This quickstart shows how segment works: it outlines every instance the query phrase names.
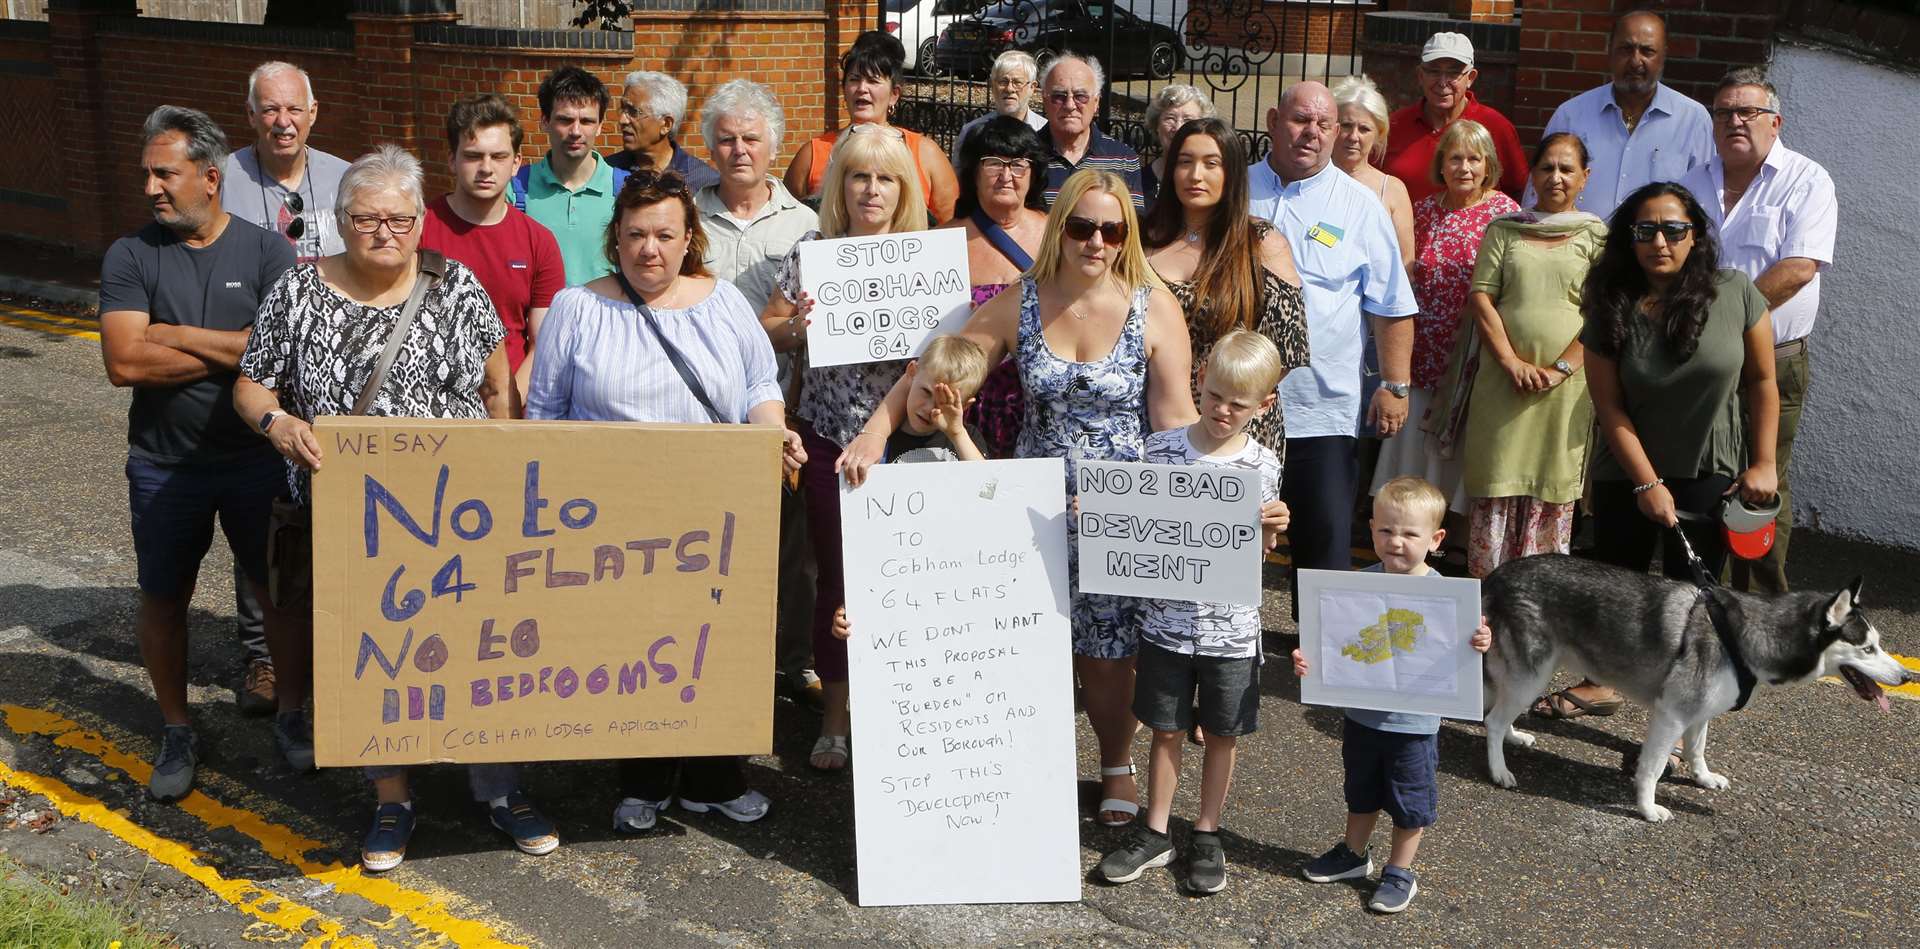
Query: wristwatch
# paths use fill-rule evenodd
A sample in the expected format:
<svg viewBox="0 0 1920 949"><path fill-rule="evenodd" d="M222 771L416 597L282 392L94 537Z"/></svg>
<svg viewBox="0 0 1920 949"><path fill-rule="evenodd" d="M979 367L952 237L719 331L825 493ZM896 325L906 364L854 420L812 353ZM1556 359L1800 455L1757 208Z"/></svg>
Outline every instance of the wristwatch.
<svg viewBox="0 0 1920 949"><path fill-rule="evenodd" d="M268 412L261 417L259 424L259 430L263 435L266 434L278 418L287 414L284 410L274 410Z"/></svg>
<svg viewBox="0 0 1920 949"><path fill-rule="evenodd" d="M1404 382L1396 382L1382 381L1380 384L1382 389L1394 396L1398 398L1404 399L1408 397L1410 389L1410 383Z"/></svg>
<svg viewBox="0 0 1920 949"><path fill-rule="evenodd" d="M1553 363L1552 368L1570 378L1576 370L1564 359L1558 359Z"/></svg>

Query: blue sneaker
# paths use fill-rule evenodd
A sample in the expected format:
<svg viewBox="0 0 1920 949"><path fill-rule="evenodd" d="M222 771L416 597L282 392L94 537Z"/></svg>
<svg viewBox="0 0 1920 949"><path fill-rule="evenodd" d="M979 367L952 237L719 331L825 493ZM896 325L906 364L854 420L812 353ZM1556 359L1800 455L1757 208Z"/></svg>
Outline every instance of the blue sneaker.
<svg viewBox="0 0 1920 949"><path fill-rule="evenodd" d="M1392 914L1401 912L1408 907L1418 892L1416 877L1411 869L1388 865L1382 873L1380 882L1368 905L1369 909L1381 913Z"/></svg>
<svg viewBox="0 0 1920 949"><path fill-rule="evenodd" d="M363 842L362 864L370 872L383 872L398 866L403 861L406 848L415 825L413 811L405 805L395 803L378 805L373 824Z"/></svg>
<svg viewBox="0 0 1920 949"><path fill-rule="evenodd" d="M1302 873L1309 881L1317 883L1328 883L1346 879L1368 877L1374 871L1373 863L1365 853L1355 854L1342 840L1329 850L1306 865Z"/></svg>
<svg viewBox="0 0 1920 949"><path fill-rule="evenodd" d="M491 822L494 827L512 838L520 851L530 855L544 855L558 848L559 840L553 824L534 807L522 791L516 790L506 795L506 805L491 808Z"/></svg>

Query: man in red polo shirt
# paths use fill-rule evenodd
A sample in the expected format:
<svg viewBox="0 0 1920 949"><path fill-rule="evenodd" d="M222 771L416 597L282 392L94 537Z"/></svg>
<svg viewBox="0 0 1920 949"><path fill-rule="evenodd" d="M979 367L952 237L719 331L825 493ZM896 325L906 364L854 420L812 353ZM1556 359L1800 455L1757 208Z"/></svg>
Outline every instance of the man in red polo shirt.
<svg viewBox="0 0 1920 949"><path fill-rule="evenodd" d="M508 186L518 168L522 134L514 109L501 96L489 94L457 100L446 119L454 190L428 205L419 247L438 251L472 270L486 290L507 330L505 343L514 380L514 413L517 417L524 402L538 326L554 295L565 286L564 261L552 231L513 206Z"/></svg>
<svg viewBox="0 0 1920 949"><path fill-rule="evenodd" d="M1393 113L1389 118L1389 142L1381 168L1404 183L1414 203L1443 189L1432 179L1430 169L1435 148L1444 129L1457 119L1470 119L1486 127L1492 137L1502 171L1498 189L1518 200L1528 179L1528 162L1513 124L1497 111L1478 102L1470 89L1477 75L1471 41L1462 33L1442 32L1433 34L1425 44L1417 73L1423 100Z"/></svg>

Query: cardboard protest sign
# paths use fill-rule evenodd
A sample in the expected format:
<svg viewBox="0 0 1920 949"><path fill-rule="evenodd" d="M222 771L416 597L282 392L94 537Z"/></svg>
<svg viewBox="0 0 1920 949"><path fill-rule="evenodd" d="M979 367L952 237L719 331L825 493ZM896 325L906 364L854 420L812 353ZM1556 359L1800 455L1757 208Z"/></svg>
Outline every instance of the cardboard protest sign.
<svg viewBox="0 0 1920 949"><path fill-rule="evenodd" d="M314 477L315 740L318 763L326 766L761 753L770 751L772 650L781 433L772 427L336 418L315 424L325 461Z"/></svg>
<svg viewBox="0 0 1920 949"><path fill-rule="evenodd" d="M898 234L808 241L798 245L803 288L815 301L807 336L809 365L822 366L899 360L919 355L930 337L958 332L970 314L970 274L963 230L951 228Z"/></svg>
<svg viewBox="0 0 1920 949"><path fill-rule="evenodd" d="M1479 581L1437 575L1413 576L1351 571L1299 570L1300 648L1309 661L1309 674L1300 682L1303 703L1435 715L1471 721L1483 720L1482 657L1469 643L1481 615Z"/></svg>
<svg viewBox="0 0 1920 949"><path fill-rule="evenodd" d="M1083 592L1251 606L1260 606L1264 553L1260 525L1261 487L1257 470L1204 466L1165 465L1084 460L1078 464L1078 584Z"/></svg>
<svg viewBox="0 0 1920 949"><path fill-rule="evenodd" d="M859 902L863 905L1072 901L1082 896L1076 789L1063 461L1043 460L883 465L874 467L865 485L842 494L842 510L854 740L860 758L854 772Z"/></svg>

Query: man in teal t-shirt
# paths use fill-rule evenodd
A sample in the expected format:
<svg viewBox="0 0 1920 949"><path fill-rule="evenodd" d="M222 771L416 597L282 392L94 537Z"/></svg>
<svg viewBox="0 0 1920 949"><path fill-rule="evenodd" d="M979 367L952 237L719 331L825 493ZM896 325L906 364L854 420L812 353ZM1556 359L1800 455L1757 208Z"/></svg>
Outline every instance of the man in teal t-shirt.
<svg viewBox="0 0 1920 949"><path fill-rule="evenodd" d="M556 69L543 80L538 91L542 126L549 136L550 149L544 158L521 169L515 180L515 204L552 232L561 249L567 286L580 285L613 271L605 255L605 236L613 215L614 200L627 175L602 160L595 147L611 96L601 80L581 67L569 65Z"/></svg>

